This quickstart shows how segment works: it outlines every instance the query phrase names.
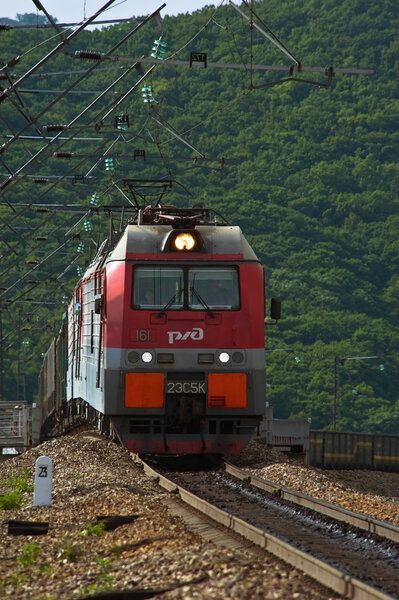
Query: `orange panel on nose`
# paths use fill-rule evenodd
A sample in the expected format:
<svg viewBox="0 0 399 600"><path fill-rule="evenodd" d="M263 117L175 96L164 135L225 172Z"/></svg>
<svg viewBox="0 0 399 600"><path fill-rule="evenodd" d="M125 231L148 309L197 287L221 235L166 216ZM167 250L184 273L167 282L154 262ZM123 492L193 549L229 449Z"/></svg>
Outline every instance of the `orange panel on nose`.
<svg viewBox="0 0 399 600"><path fill-rule="evenodd" d="M208 373L208 408L246 408L247 404L247 375L244 373Z"/></svg>
<svg viewBox="0 0 399 600"><path fill-rule="evenodd" d="M125 377L125 407L134 408L162 408L164 401L164 373L127 373Z"/></svg>

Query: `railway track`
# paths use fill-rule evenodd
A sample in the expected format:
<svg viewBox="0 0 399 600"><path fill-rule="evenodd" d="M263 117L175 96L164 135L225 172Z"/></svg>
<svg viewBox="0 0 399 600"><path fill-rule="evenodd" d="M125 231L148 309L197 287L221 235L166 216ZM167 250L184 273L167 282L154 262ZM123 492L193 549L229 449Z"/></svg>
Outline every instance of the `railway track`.
<svg viewBox="0 0 399 600"><path fill-rule="evenodd" d="M397 577L399 564L399 528L306 496L252 476L232 465L226 464L225 468L205 471L160 472L134 456L134 460L141 463L146 473L157 480L164 489L179 495L180 499L217 523L242 536L254 544L294 566L343 597L364 600L376 600L399 598L399 582Z"/></svg>

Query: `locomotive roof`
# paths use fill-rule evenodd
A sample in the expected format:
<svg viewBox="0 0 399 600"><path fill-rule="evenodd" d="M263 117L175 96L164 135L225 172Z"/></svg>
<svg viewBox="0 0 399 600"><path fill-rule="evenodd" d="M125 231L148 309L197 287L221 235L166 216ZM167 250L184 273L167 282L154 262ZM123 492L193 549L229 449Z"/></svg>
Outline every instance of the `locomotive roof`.
<svg viewBox="0 0 399 600"><path fill-rule="evenodd" d="M127 226L121 238L109 255L107 261L122 260L136 255L139 259L141 254L154 255L154 259L162 259L164 240L173 229L172 225L139 225L135 224ZM258 261L257 257L238 226L220 225L200 225L195 228L202 240L203 246L201 254L235 256L243 260ZM184 258L184 252L178 258Z"/></svg>

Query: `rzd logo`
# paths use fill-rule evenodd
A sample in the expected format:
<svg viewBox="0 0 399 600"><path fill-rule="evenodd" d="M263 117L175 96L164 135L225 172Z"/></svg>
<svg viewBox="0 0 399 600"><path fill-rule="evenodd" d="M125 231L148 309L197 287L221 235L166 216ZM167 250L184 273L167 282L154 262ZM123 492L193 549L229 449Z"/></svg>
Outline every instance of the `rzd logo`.
<svg viewBox="0 0 399 600"><path fill-rule="evenodd" d="M194 328L190 331L187 331L183 333L178 331L168 331L169 340L169 344L173 344L174 341L184 341L190 338L196 341L203 339L204 336L204 332L202 328Z"/></svg>

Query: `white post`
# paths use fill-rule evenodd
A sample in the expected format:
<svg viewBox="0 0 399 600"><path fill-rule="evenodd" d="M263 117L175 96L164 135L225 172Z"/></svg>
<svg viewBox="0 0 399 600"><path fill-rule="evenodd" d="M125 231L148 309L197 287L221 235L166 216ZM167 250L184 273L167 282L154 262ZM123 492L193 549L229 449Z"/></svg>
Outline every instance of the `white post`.
<svg viewBox="0 0 399 600"><path fill-rule="evenodd" d="M37 459L35 466L34 498L33 502L34 506L51 506L52 477L52 462L50 458L46 456L42 456Z"/></svg>

